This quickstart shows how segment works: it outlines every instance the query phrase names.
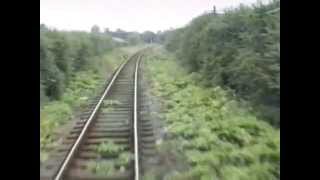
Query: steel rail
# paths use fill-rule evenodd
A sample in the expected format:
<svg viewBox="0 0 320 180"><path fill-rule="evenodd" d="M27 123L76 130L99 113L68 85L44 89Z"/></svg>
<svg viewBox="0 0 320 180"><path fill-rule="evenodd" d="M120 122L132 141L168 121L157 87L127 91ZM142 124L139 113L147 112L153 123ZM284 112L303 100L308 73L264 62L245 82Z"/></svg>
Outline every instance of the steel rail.
<svg viewBox="0 0 320 180"><path fill-rule="evenodd" d="M81 131L81 132L76 141L73 145L71 149L68 153L67 156L60 167L54 179L55 180L61 180L62 176L63 177L65 170L66 172L67 167L75 153L88 128L101 105L106 95L109 91L114 82L118 75L126 64L132 59L134 55L126 61L122 63L118 70L117 71L114 75L100 99L99 101L92 112L90 116L86 122L84 127Z"/></svg>
<svg viewBox="0 0 320 180"><path fill-rule="evenodd" d="M134 174L135 178L133 179L138 180L139 180L140 175L139 162L139 155L138 148L139 150L138 137L138 127L137 123L138 119L137 114L137 106L138 106L137 102L138 94L137 96L138 86L138 73L139 63L141 58L141 54L138 58L138 59L136 62L135 72L135 76L134 83L135 81L134 88L134 124L134 150L135 168Z"/></svg>

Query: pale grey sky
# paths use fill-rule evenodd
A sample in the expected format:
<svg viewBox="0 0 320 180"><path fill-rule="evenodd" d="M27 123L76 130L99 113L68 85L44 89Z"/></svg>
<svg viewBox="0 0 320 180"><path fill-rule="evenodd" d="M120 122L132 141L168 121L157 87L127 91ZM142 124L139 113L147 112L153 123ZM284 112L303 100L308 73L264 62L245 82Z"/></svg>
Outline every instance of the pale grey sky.
<svg viewBox="0 0 320 180"><path fill-rule="evenodd" d="M250 4L256 2L256 0L40 0L40 23L44 23L50 27L54 27L60 30L82 30L89 31L94 24L98 25L100 29L109 28L110 30L114 30L118 28L128 31L135 31L142 32L148 30L155 31L184 26L186 24L193 18L201 14L205 11L212 10L214 4L216 6L218 11L232 6L236 6L241 3L246 4ZM262 0L262 2L267 2L270 0Z"/></svg>

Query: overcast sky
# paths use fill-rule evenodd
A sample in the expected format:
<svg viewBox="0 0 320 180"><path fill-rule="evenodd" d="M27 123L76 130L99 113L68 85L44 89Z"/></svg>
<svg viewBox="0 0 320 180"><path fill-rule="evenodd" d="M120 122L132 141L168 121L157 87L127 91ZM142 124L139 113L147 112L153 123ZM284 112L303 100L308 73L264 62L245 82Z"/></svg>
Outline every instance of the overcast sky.
<svg viewBox="0 0 320 180"><path fill-rule="evenodd" d="M148 30L155 31L184 26L186 24L193 18L201 14L205 11L212 10L214 4L219 12L225 8L239 5L240 3L249 4L256 2L256 0L40 0L40 23L44 23L50 27L54 27L60 30L82 30L89 31L94 24L98 25L101 29L108 28L112 30L119 28L128 31L135 31L142 32ZM268 2L268 0L262 0L262 2Z"/></svg>

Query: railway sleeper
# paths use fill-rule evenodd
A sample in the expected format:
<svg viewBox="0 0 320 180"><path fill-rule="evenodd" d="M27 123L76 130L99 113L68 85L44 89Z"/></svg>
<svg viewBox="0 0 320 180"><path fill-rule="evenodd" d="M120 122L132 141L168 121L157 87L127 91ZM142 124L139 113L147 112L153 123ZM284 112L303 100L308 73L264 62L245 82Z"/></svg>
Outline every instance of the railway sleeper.
<svg viewBox="0 0 320 180"><path fill-rule="evenodd" d="M129 138L130 136L129 132L119 132L121 133L113 132L107 132L109 133L101 132L103 133L99 132L91 132L86 136L89 138L105 138L103 137L110 138ZM66 138L69 139L74 139L78 137L78 135L76 134L72 134L74 135L70 135Z"/></svg>
<svg viewBox="0 0 320 180"><path fill-rule="evenodd" d="M99 147L99 144L90 144L88 145L84 145L81 147L81 151L95 151L98 145ZM124 150L128 151L130 150L130 146L127 144L121 144L121 147L125 149Z"/></svg>
<svg viewBox="0 0 320 180"><path fill-rule="evenodd" d="M80 169L73 169L67 174L69 174L66 178L66 180L76 179L79 180L128 180L131 176L132 178L132 173L130 172L117 173L111 176L105 177L107 176L99 175L101 176L92 173L89 171L84 171Z"/></svg>

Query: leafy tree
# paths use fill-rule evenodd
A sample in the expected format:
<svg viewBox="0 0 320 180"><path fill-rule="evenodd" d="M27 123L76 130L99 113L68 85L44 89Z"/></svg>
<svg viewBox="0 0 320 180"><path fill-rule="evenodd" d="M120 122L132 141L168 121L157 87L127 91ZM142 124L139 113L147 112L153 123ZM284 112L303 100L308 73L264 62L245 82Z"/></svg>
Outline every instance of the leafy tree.
<svg viewBox="0 0 320 180"><path fill-rule="evenodd" d="M41 102L45 102L45 99L52 100L56 100L60 98L68 85L70 80L75 72L87 69L90 64L94 64L95 58L112 49L114 45L109 35L99 33L99 26L93 26L92 33L80 32L75 31L71 32L59 31L47 28L44 24L40 24L40 82Z"/></svg>
<svg viewBox="0 0 320 180"><path fill-rule="evenodd" d="M109 28L105 28L104 33L104 34L109 35L110 35L110 31Z"/></svg>
<svg viewBox="0 0 320 180"><path fill-rule="evenodd" d="M86 66L88 63L90 55L90 50L88 44L84 43L81 43L79 50L77 52L77 57L75 58L74 67L76 71L83 70Z"/></svg>
<svg viewBox="0 0 320 180"><path fill-rule="evenodd" d="M268 4L264 4L258 3L252 7L241 5L234 9L227 10L223 15L215 16L208 14L201 15L193 20L188 26L176 30L170 33L166 39L166 48L175 53L180 60L188 67L191 72L198 72L202 75L204 84L208 86L220 85L224 87L232 90L240 97L251 102L255 106L262 116L274 125L279 125L280 99L280 4L278 0L275 0Z"/></svg>
<svg viewBox="0 0 320 180"><path fill-rule="evenodd" d="M59 70L63 72L66 79L66 84L69 80L70 74L71 74L72 62L70 61L69 50L69 45L64 36L58 35L56 36L58 37L52 40L50 50L54 56L54 60L56 65L59 69Z"/></svg>
<svg viewBox="0 0 320 180"><path fill-rule="evenodd" d="M50 98L52 99L56 99L61 97L63 88L63 80L64 78L62 73L57 66L54 61L54 57L47 47L46 40L44 39L40 39L40 76L44 86L45 86L44 90L46 95Z"/></svg>
<svg viewBox="0 0 320 180"><path fill-rule="evenodd" d="M95 34L99 34L100 33L100 29L98 25L94 25L91 29L91 33Z"/></svg>
<svg viewBox="0 0 320 180"><path fill-rule="evenodd" d="M156 36L155 33L154 33L150 31L145 31L142 35L142 37L143 41L147 43L151 43L154 42Z"/></svg>

